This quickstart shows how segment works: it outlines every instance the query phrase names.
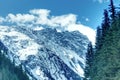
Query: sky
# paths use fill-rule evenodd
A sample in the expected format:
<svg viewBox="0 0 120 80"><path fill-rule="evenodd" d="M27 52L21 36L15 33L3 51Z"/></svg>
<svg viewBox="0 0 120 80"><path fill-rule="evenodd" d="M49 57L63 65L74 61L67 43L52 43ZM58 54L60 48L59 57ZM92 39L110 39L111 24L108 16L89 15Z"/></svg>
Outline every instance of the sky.
<svg viewBox="0 0 120 80"><path fill-rule="evenodd" d="M60 16L58 15L68 14L70 13L75 14L77 15L77 19L80 23L95 29L99 24L100 26L100 24L102 20L103 14L103 10L107 8L108 8L109 0L1 0L0 3L0 16L7 16L7 14L11 13L15 14L20 13L27 13L29 10L34 9L47 9L51 11L51 13L49 14ZM120 3L120 0L114 0L115 4L116 4Z"/></svg>
<svg viewBox="0 0 120 80"><path fill-rule="evenodd" d="M108 8L109 2L109 0L0 0L0 24L2 24L4 22L6 24L12 25L10 24L16 24L19 26L40 26L40 25L45 26L52 26L52 28L56 28L56 29L72 31L77 30L84 34L85 35L87 35L90 40L94 43L95 43L95 31L96 27L100 25L102 20L103 14L103 10L107 8ZM118 5L120 2L120 0L114 0L115 5ZM57 27L60 26L62 27Z"/></svg>

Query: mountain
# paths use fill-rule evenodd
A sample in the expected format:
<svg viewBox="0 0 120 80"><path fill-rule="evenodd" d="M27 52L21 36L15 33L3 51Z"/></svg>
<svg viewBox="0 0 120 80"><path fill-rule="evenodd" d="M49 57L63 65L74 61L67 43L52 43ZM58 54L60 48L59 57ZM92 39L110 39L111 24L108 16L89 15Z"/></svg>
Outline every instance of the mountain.
<svg viewBox="0 0 120 80"><path fill-rule="evenodd" d="M84 35L77 31L67 32L69 31L59 32L55 29L48 28L37 30L23 26L16 27L9 26L11 27L5 26L0 26L0 49L4 52L6 52L5 56L11 60L11 62L14 62L16 66L21 65L22 65L22 68L29 77L32 80L82 80L84 76L84 72L83 70L85 66L85 54L87 50L87 45L89 42L88 38Z"/></svg>

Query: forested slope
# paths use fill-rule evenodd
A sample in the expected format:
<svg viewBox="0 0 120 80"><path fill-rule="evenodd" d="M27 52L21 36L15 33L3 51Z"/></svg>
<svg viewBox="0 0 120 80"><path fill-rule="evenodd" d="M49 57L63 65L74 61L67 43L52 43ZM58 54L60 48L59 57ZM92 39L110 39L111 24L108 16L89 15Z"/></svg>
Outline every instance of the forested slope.
<svg viewBox="0 0 120 80"><path fill-rule="evenodd" d="M92 52L89 52L86 54L90 56L86 56L87 61L86 62L90 61L88 62L90 63L86 63L85 74L85 79L83 80L120 80L120 13L119 9L117 9L114 5L113 1L111 0L110 1L109 9L107 10L106 8L104 11L104 15L102 24L97 29L96 40L96 44L95 51L91 53ZM92 61L90 58L92 55Z"/></svg>
<svg viewBox="0 0 120 80"><path fill-rule="evenodd" d="M120 28L119 30L120 26L120 21L118 18L118 20L114 22L111 26L111 28L109 32L108 32L104 38L104 41L100 50L99 48L95 53L94 59L93 60L93 65L91 69L92 73L91 71L91 76L92 80L120 80Z"/></svg>
<svg viewBox="0 0 120 80"><path fill-rule="evenodd" d="M2 51L4 50L0 50L0 80L29 80L27 75L26 75L22 69L22 66L15 66L15 64L13 63L7 58L6 57L4 54L6 53Z"/></svg>

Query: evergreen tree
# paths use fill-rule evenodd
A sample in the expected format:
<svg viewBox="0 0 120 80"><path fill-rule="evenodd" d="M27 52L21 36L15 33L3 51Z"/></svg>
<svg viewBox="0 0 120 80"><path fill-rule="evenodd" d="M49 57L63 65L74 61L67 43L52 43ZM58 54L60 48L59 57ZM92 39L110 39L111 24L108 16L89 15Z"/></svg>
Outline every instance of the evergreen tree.
<svg viewBox="0 0 120 80"><path fill-rule="evenodd" d="M93 65L91 69L92 71L88 74L92 75L90 76L91 78L91 80L120 80L120 36L119 38L120 34L120 20L116 20L114 23L114 24L111 25L111 29L113 29L109 31L106 35L104 39L104 42L101 48L101 49L98 50L94 53L97 54L93 57L95 57L93 63L94 67Z"/></svg>
<svg viewBox="0 0 120 80"><path fill-rule="evenodd" d="M109 10L111 13L110 18L111 16L112 21L115 20L116 14L115 6L114 5L113 0L110 0Z"/></svg>
<svg viewBox="0 0 120 80"><path fill-rule="evenodd" d="M108 13L108 12L105 8L104 13L104 18L103 16L104 19L102 25L102 36L103 38L109 29L110 27L110 21Z"/></svg>
<svg viewBox="0 0 120 80"><path fill-rule="evenodd" d="M5 55L5 53L1 48L4 46L0 46L0 80L29 80L28 75L27 77L27 73L26 75L25 73L22 69L21 65L19 66L15 66ZM0 44L1 45L1 42ZM6 50L6 52L7 52L7 51Z"/></svg>
<svg viewBox="0 0 120 80"><path fill-rule="evenodd" d="M93 65L90 70L89 75L90 73L90 80L120 80L120 16L119 18L120 14L114 14L114 18L113 16L113 12L111 15L111 17L112 21L109 26L111 28L106 29L108 28L105 26L103 27L102 25L102 42L99 41L99 38L101 37L97 37L96 40L96 44L97 42L96 46L98 46L101 42L102 44L102 45L100 49L96 49L93 62L92 65ZM100 32L100 28L97 28L97 32L96 36L100 36L101 35L97 33ZM113 1L111 0L111 4L113 5ZM106 12L107 11L104 11L104 17ZM104 22L105 24L105 19ZM104 38L104 42L103 40Z"/></svg>
<svg viewBox="0 0 120 80"><path fill-rule="evenodd" d="M91 41L88 45L88 47L86 55L86 63L85 72L85 76L84 80L89 80L90 78L90 74L89 74L92 66L94 51L93 53L93 49Z"/></svg>
<svg viewBox="0 0 120 80"><path fill-rule="evenodd" d="M98 25L96 35L96 50L100 49L102 45L101 40L102 42L101 38L102 40L102 30Z"/></svg>

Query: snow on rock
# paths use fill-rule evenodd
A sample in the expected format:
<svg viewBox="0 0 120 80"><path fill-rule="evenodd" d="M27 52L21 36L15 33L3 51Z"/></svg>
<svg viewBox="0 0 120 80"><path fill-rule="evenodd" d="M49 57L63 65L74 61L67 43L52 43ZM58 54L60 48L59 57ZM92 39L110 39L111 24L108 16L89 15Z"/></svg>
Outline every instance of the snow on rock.
<svg viewBox="0 0 120 80"><path fill-rule="evenodd" d="M12 52L8 54L7 54L11 61L14 59L16 65L22 64L23 67L25 71L29 76L31 80L82 80L82 79L84 76L84 71L83 71L85 64L85 57L86 47L89 41L85 36L78 32L77 31L71 32L65 31L67 32L60 32L55 29L47 29L49 28L44 29L37 27L33 28L17 27L0 26L0 40L4 45L4 46L8 48L9 52Z"/></svg>
<svg viewBox="0 0 120 80"><path fill-rule="evenodd" d="M58 56L59 56L60 60L61 58L63 62L71 69L79 75L79 76L84 77L84 73L83 69L85 64L85 55L84 55L86 52L87 47L86 47L88 42L85 37L80 34L78 33L80 32L64 32L63 35L61 31L61 33L56 31L57 30L51 29L46 29L46 30L35 32L34 35L35 33L38 38L39 36L44 38L44 45L50 50L56 53L54 54ZM41 42L42 41L41 38L39 38ZM83 51L84 52L79 51L82 49ZM75 50L74 50L71 48L75 48ZM58 37L60 36L61 38ZM75 41L74 39L75 37ZM80 50L78 51L76 50ZM77 35L74 35L75 34Z"/></svg>
<svg viewBox="0 0 120 80"><path fill-rule="evenodd" d="M32 55L36 55L38 53L38 49L41 47L43 47L34 42L35 41L24 34L21 33L16 31L11 27L5 26L0 26L0 40L5 44L3 45L8 46L9 50L14 53L15 51L15 55L16 53L18 57L21 57L18 59L22 60L26 60L27 56Z"/></svg>
<svg viewBox="0 0 120 80"><path fill-rule="evenodd" d="M38 26L32 29L38 31L36 30L40 31L38 30L43 30L45 28L41 27Z"/></svg>

